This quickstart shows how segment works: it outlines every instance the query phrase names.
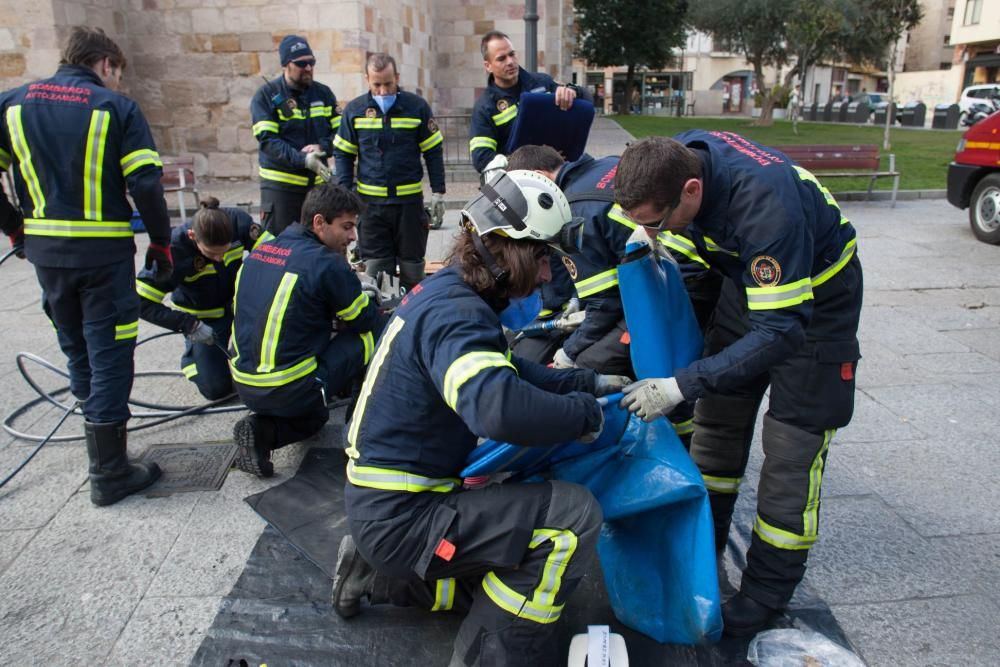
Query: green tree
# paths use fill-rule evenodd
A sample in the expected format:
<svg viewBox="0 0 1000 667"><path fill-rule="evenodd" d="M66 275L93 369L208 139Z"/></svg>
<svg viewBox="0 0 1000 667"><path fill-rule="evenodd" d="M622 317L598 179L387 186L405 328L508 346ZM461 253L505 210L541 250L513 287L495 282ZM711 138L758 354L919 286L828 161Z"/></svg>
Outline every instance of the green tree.
<svg viewBox="0 0 1000 667"><path fill-rule="evenodd" d="M624 112L629 114L629 98L634 87L635 73L638 68L661 69L674 62L674 50L682 48L686 39L685 17L688 7L688 0L575 0L574 7L578 35L577 56L598 67L623 66L627 67Z"/></svg>

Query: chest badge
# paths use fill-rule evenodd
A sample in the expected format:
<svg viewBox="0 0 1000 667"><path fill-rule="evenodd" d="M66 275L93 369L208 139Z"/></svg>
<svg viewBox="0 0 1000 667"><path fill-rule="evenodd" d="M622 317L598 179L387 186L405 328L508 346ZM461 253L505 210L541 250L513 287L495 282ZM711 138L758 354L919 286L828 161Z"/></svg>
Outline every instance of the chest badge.
<svg viewBox="0 0 1000 667"><path fill-rule="evenodd" d="M578 272L577 268L575 264L570 258L566 256L562 256L561 260L570 276L573 281L577 281Z"/></svg>
<svg viewBox="0 0 1000 667"><path fill-rule="evenodd" d="M366 109L365 113L365 117L368 118L375 118L377 115L377 110L374 108L370 107Z"/></svg>
<svg viewBox="0 0 1000 667"><path fill-rule="evenodd" d="M294 110L298 107L298 103L297 102L293 97L289 97L286 101L287 106L289 110Z"/></svg>
<svg viewBox="0 0 1000 667"><path fill-rule="evenodd" d="M201 272L206 268L207 264L207 260L203 256L199 255L193 258L193 265L196 272Z"/></svg>
<svg viewBox="0 0 1000 667"><path fill-rule="evenodd" d="M505 111L509 106L508 100L504 99L499 99L496 104L497 110L501 112Z"/></svg>
<svg viewBox="0 0 1000 667"><path fill-rule="evenodd" d="M769 256L757 256L752 261L750 267L751 276L758 285L762 287L767 287L776 285L780 281L781 275L781 268L779 263L773 258Z"/></svg>

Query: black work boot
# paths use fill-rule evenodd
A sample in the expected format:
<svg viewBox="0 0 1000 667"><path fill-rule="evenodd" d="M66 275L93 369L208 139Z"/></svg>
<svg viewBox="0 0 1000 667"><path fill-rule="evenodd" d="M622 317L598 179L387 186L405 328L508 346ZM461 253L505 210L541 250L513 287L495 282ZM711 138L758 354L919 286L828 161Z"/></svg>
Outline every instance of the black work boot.
<svg viewBox="0 0 1000 667"><path fill-rule="evenodd" d="M338 552L337 568L333 583L333 592L332 601L334 609L338 615L345 619L358 615L361 610L361 598L371 600L376 574L375 569L367 563L358 551L351 535L345 535L342 540Z"/></svg>
<svg viewBox="0 0 1000 667"><path fill-rule="evenodd" d="M234 440L238 448L233 464L239 470L259 477L268 478L273 476L274 470L271 460L271 442L273 438L273 434L263 432L273 430L269 424L254 414L250 414L238 421L235 425L233 431Z"/></svg>
<svg viewBox="0 0 1000 667"><path fill-rule="evenodd" d="M768 627L781 615L781 611L770 608L748 596L741 591L728 600L721 608L724 627L723 631L725 635L733 637L749 637Z"/></svg>
<svg viewBox="0 0 1000 667"><path fill-rule="evenodd" d="M127 455L127 434L125 422L96 423L85 422L86 445L89 458L89 474L91 489L91 501L94 505L103 506L114 504L128 496L153 484L161 476L161 470L156 463L138 463L130 462Z"/></svg>

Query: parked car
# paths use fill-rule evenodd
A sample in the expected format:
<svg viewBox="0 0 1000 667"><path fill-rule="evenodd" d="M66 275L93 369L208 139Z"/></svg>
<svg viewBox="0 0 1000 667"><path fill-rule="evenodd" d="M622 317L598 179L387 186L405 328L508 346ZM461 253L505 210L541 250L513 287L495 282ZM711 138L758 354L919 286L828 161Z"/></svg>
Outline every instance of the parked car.
<svg viewBox="0 0 1000 667"><path fill-rule="evenodd" d="M964 133L958 145L954 160L949 165L947 181L947 195L949 203L961 209L968 208L970 224L973 232L978 239L987 243L1000 244L1000 113L995 113L975 125Z"/></svg>
<svg viewBox="0 0 1000 667"><path fill-rule="evenodd" d="M969 110L970 106L974 103L988 101L990 98L1000 96L1000 84L979 84L966 87L962 92L958 103L960 108L960 113L964 116Z"/></svg>

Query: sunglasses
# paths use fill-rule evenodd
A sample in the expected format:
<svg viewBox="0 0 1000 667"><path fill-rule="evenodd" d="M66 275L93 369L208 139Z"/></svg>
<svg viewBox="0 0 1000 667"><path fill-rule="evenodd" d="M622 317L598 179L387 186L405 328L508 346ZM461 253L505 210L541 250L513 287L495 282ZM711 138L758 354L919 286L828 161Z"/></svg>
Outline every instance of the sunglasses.
<svg viewBox="0 0 1000 667"><path fill-rule="evenodd" d="M666 228L669 218L677 208L680 202L668 205L662 217L658 221L651 223L645 223L637 221L630 215L627 216L630 220L639 226L649 230L661 231Z"/></svg>
<svg viewBox="0 0 1000 667"><path fill-rule="evenodd" d="M302 69L309 67L314 67L316 63L316 59L305 59L301 60L294 60L290 62L299 68Z"/></svg>

